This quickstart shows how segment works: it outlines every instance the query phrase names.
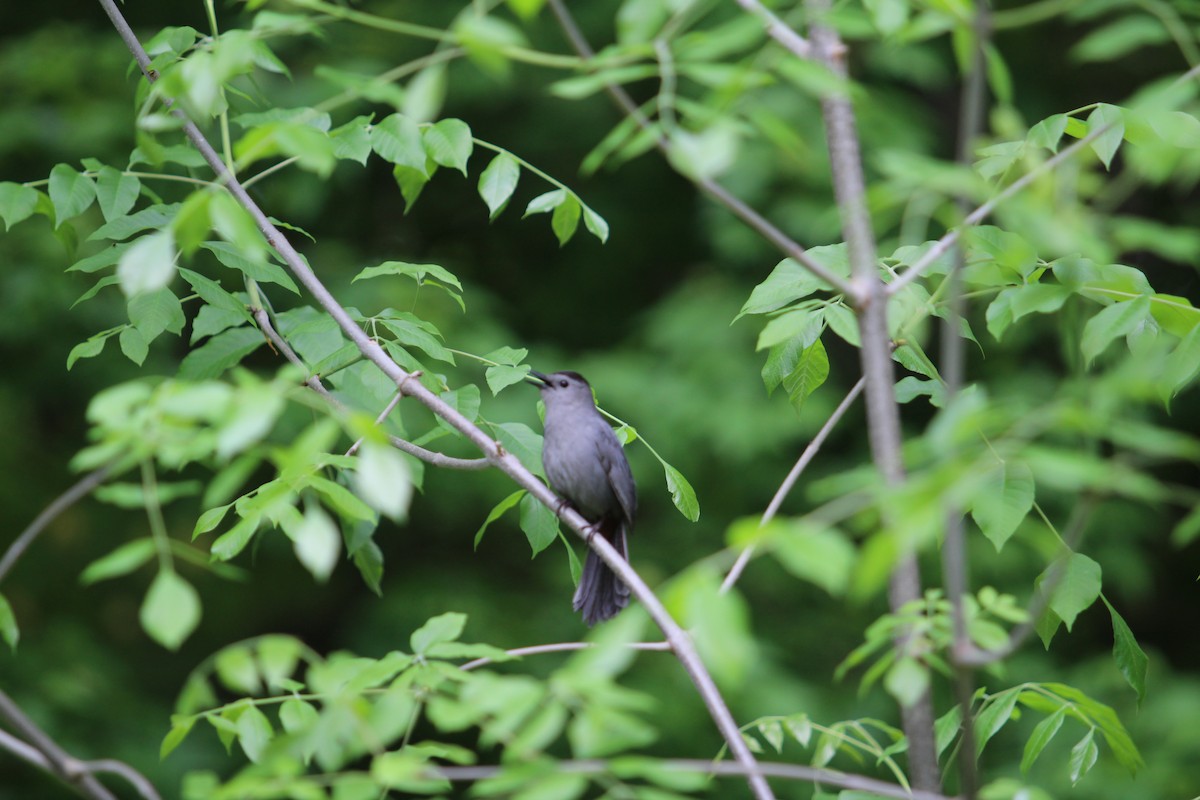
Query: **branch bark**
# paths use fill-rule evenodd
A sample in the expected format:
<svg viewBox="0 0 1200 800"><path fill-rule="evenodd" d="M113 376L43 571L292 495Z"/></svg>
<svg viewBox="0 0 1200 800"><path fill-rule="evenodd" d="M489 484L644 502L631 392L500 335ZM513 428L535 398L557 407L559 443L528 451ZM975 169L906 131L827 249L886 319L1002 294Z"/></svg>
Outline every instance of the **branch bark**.
<svg viewBox="0 0 1200 800"><path fill-rule="evenodd" d="M755 769L762 775L792 780L811 782L903 800L960 800L939 793L910 789L900 785L834 770L786 763L760 762ZM748 769L743 765L726 762L686 759L665 759L658 766L666 770L724 776L745 776ZM483 765L459 767L440 767L430 771L429 775L452 781L478 781L494 777L503 771L505 767ZM563 772L588 775L603 774L610 770L610 764L602 760L574 760L557 763Z"/></svg>
<svg viewBox="0 0 1200 800"><path fill-rule="evenodd" d="M11 569L46 526L65 510L93 491L109 477L114 465L110 463L95 470L78 481L52 502L22 531L9 547L0 561L0 583Z"/></svg>
<svg viewBox="0 0 1200 800"><path fill-rule="evenodd" d="M718 688L701 660L689 635L681 628L634 569L604 537L588 535L589 523L556 495L498 443L399 366L351 318L282 233L255 202L217 154L198 127L177 108L171 112L182 121L184 133L239 204L250 214L268 243L278 252L291 271L364 355L397 385L400 392L414 398L457 430L483 453L486 459L559 516L609 566L630 589L662 632L693 684L737 761L746 768L748 782L758 800L773 800L773 794L764 776L756 771L757 762L745 742ZM113 0L98 0L149 82L154 80L147 54Z"/></svg>
<svg viewBox="0 0 1200 800"><path fill-rule="evenodd" d="M906 479L901 453L899 412L894 393L894 376L887 322L887 293L876 267L876 247L865 200L865 190L854 111L845 93L829 93L821 100L835 192L850 260L861 343L860 351L865 385L869 442L876 467L889 485L898 485ZM908 743L907 755L913 787L931 792L940 786L933 726L934 716L931 696L927 690L914 704L901 707L902 724ZM843 49L837 33L820 19L830 10L829 0L807 0L812 17L811 35L817 60L843 81L848 77L844 61L838 54ZM889 602L893 611L921 597L921 581L915 554L902 553L889 584Z"/></svg>

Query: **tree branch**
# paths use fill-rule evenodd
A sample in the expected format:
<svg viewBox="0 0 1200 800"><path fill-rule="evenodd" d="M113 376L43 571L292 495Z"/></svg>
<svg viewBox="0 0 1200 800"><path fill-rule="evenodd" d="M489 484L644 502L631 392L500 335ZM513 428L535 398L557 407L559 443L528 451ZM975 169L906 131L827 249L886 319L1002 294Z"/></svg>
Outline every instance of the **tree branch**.
<svg viewBox="0 0 1200 800"><path fill-rule="evenodd" d="M865 380L861 377L843 399L805 449L771 500L760 522L760 527L764 526L772 519L802 473L812 461L828 436L864 388ZM735 584L753 554L756 547L752 544L744 548L720 587L720 593L724 594Z"/></svg>
<svg viewBox="0 0 1200 800"><path fill-rule="evenodd" d="M280 231L232 175L197 126L176 108L171 112L181 120L185 134L241 206L251 215L260 231L298 279L364 355L394 381L401 392L418 400L470 440L495 465L534 497L556 513L604 561L629 588L661 630L698 692L733 755L748 771L748 780L758 800L773 800L773 794L763 776L753 771L757 762L740 735L740 731L709 672L701 660L689 635L679 626L636 571L604 537L590 535L589 523L538 479L517 459L460 413L401 368L351 318ZM149 81L154 80L147 54L113 0L98 0Z"/></svg>
<svg viewBox="0 0 1200 800"><path fill-rule="evenodd" d="M821 99L834 186L850 261L861 344L860 350L865 388L869 440L875 465L888 485L898 485L906 479L901 452L899 412L894 393L894 376L887 322L887 295L876 266L876 246L865 200L865 190L854 111L847 95L830 92ZM933 792L940 784L933 725L934 717L931 697L928 690L911 705L901 705L902 724L908 743L907 757L914 787ZM816 59L840 79L848 78L844 60L836 54L842 47L838 34L821 19L830 9L829 0L807 0L814 17L811 27ZM902 552L890 579L889 602L893 611L921 597L921 581L915 554Z"/></svg>
<svg viewBox="0 0 1200 800"><path fill-rule="evenodd" d="M936 792L912 790L900 785L830 769L775 762L759 762L754 769L760 775L800 781L806 781L903 800L959 800ZM691 759L666 759L656 763L656 768L687 773L704 773L721 776L746 776L749 770L743 765L734 763ZM502 773L506 767L483 765L459 767L449 766L433 768L428 775L452 781L479 781L494 777ZM603 760L570 760L556 762L556 768L565 773L589 775L604 774L610 772L610 764Z"/></svg>
<svg viewBox="0 0 1200 800"><path fill-rule="evenodd" d="M9 547L0 561L0 582L2 582L14 565L46 526L65 510L89 494L109 477L114 465L110 463L100 467L82 478L64 492L47 506L22 532Z"/></svg>
<svg viewBox="0 0 1200 800"><path fill-rule="evenodd" d="M987 95L986 74L986 48L991 36L991 14L988 0L979 0L974 10L972 59L961 86L958 130L957 161L961 166L970 167L973 155L974 141L982 129ZM962 507L947 508L946 525L941 554L946 591L952 607L953 652L964 652L971 644L966 618L965 598L969 591L967 547ZM965 340L959 329L966 303L962 290L962 270L966 261L961 243L955 249L954 265L947 279L949 296L941 333L941 370L946 386L946 406L950 405L964 383L966 362ZM975 687L973 669L967 665L954 663L953 687L961 712L960 734L961 738L958 756L960 790L966 800L976 800L979 782L973 714ZM966 198L960 198L958 203L962 212L966 212Z"/></svg>
<svg viewBox="0 0 1200 800"><path fill-rule="evenodd" d="M767 34L774 39L799 58L807 60L812 58L813 53L811 43L801 36L757 0L737 0L738 4L745 10L762 20ZM839 57L843 54L837 53Z"/></svg>
<svg viewBox="0 0 1200 800"><path fill-rule="evenodd" d="M562 642L542 645L537 645L511 649L504 651L511 656L518 657L551 653L576 651L596 647L595 643L589 642ZM624 646L630 649L646 651L665 651L669 652L671 648L667 641L661 642L640 642L628 643ZM465 671L473 670L494 662L494 658L482 657L463 664L460 668Z"/></svg>
<svg viewBox="0 0 1200 800"><path fill-rule="evenodd" d="M685 176L704 193L735 216L788 257L800 264L839 292L852 294L851 284L814 259L803 247L712 178ZM641 129L653 135L656 148L666 156L671 150L670 140L657 130L628 94L621 86L605 82L605 91L619 108ZM578 54L586 61L589 71L594 71L591 62L595 54L562 0L549 0L549 5L565 34Z"/></svg>
<svg viewBox="0 0 1200 800"><path fill-rule="evenodd" d="M325 387L319 376L313 373L289 344L273 327L265 307L253 308L253 316L260 329L276 348L289 362L303 370L307 376L304 384L321 396L341 413L348 413L349 408ZM468 459L453 457L429 450L396 436L388 434L388 442L398 449L432 465L449 469L470 470L489 469L493 464L486 458ZM402 395L398 392L377 421L381 422L395 407Z"/></svg>
<svg viewBox="0 0 1200 800"><path fill-rule="evenodd" d="M0 690L0 717L24 737L24 747L11 746L10 751L30 762L43 767L84 796L96 800L116 800L115 796L97 780L85 763L72 757L39 728L6 693ZM0 739L0 745L12 745L10 738ZM35 758L34 753L42 758Z"/></svg>

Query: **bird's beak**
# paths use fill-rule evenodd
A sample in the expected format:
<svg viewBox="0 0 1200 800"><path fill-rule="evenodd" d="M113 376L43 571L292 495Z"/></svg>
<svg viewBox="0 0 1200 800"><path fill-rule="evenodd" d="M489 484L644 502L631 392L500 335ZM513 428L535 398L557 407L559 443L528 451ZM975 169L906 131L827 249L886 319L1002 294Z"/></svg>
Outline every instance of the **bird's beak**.
<svg viewBox="0 0 1200 800"><path fill-rule="evenodd" d="M535 370L530 370L529 375L525 378L526 382L536 387L541 388L549 384L550 380L548 376Z"/></svg>

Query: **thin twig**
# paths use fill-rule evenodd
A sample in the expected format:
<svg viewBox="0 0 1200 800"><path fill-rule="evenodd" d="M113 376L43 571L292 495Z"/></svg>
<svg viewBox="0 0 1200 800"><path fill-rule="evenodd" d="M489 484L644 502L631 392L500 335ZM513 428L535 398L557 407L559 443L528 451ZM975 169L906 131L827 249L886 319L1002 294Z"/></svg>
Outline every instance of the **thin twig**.
<svg viewBox="0 0 1200 800"><path fill-rule="evenodd" d="M26 743L44 757L47 769L58 778L74 788L84 796L96 800L116 800L115 796L89 771L85 764L71 756L38 727L4 691L0 690L0 715L10 726L24 737Z"/></svg>
<svg viewBox="0 0 1200 800"><path fill-rule="evenodd" d="M806 60L812 58L812 47L809 41L801 36L757 0L737 0L740 6L747 11L762 20L767 34L774 39L799 58Z"/></svg>
<svg viewBox="0 0 1200 800"><path fill-rule="evenodd" d="M107 479L115 464L110 463L100 467L82 478L64 492L47 506L25 529L11 544L0 561L0 582L2 582L14 565L46 526L65 510L89 494Z"/></svg>
<svg viewBox="0 0 1200 800"><path fill-rule="evenodd" d="M971 61L960 92L957 159L960 166L970 167L974 143L982 128L987 94L986 75L986 49L992 32L989 0L977 2L973 24L973 49ZM970 647L971 642L967 626L965 600L969 590L967 546L962 507L947 508L946 527L941 554L946 591L951 603L954 653ZM954 265L948 278L947 313L942 325L941 368L946 390L946 404L950 405L965 381L966 347L960 328L966 304L962 289L962 270L966 261L961 243L955 249ZM975 687L973 670L970 666L956 663L954 667L953 686L961 714L958 760L961 792L966 800L976 800L979 782L973 714ZM961 211L966 212L966 197L958 200Z"/></svg>
<svg viewBox="0 0 1200 800"><path fill-rule="evenodd" d="M522 656L575 651L592 648L597 645L592 642L563 642L510 649L505 651L510 656L518 658ZM659 651L668 652L672 649L668 641L660 642L640 642L628 643L623 646L631 649L645 651ZM466 672L495 662L495 658L483 657L463 664L460 668Z"/></svg>
<svg viewBox="0 0 1200 800"><path fill-rule="evenodd" d="M403 396L402 392L396 392L389 402L376 418L375 423L378 426L383 424L383 423L399 403ZM366 437L359 437L346 452L345 456L354 456ZM477 459L487 464L486 459Z"/></svg>
<svg viewBox="0 0 1200 800"><path fill-rule="evenodd" d="M590 523L546 486L515 457L454 408L416 380L391 359L350 317L287 239L228 170L198 127L177 109L172 111L182 122L183 131L235 199L253 218L257 227L292 272L362 353L406 394L412 396L468 439L495 465L532 496L556 513L598 556L626 584L664 634L735 758L751 772L757 764L722 696L689 635L679 625L629 563L604 537L591 535ZM154 79L146 53L113 0L98 0L139 64L148 81ZM750 772L747 779L758 800L774 800L769 785L759 773Z"/></svg>
<svg viewBox="0 0 1200 800"><path fill-rule="evenodd" d="M822 784L903 800L960 800L937 792L908 789L900 785L830 769L775 762L759 762L753 769L757 775ZM702 773L721 776L747 776L750 770L741 764L693 759L666 759L655 763L656 769L689 773ZM460 767L450 766L437 767L427 772L430 776L452 781L480 781L495 777L506 769L502 766L481 765ZM558 772L581 775L601 775L611 771L612 766L608 761L596 760L567 760L555 762L555 767Z"/></svg>
<svg viewBox="0 0 1200 800"><path fill-rule="evenodd" d="M702 191L787 256L840 292L852 295L852 287L849 281L834 273L811 256L803 247L712 178L686 176ZM657 130L625 90L619 85L605 82L605 91L619 108L641 129L653 135L655 147L666 156L671 150L670 140ZM588 62L587 66L594 71L591 62L595 54L562 0L549 0L549 5L565 34L578 54Z"/></svg>
<svg viewBox="0 0 1200 800"><path fill-rule="evenodd" d="M861 344L860 353L865 386L868 434L873 460L887 485L896 486L905 480L898 404L895 398L891 343L887 325L887 295L876 266L876 246L865 198L865 187L854 111L848 95L830 92L821 101L834 188L850 262ZM907 756L913 787L931 792L941 786L933 727L934 717L931 695L927 689L915 702L901 706L902 726L908 743ZM811 27L815 55L831 74L844 81L848 77L843 57L836 55L842 47L838 33L823 22L831 7L829 0L807 0L807 6L814 17ZM921 597L921 578L914 553L902 552L889 579L889 605L894 611ZM901 633L897 646L903 648L906 634Z"/></svg>
<svg viewBox="0 0 1200 800"><path fill-rule="evenodd" d="M760 528L770 522L802 473L817 454L826 439L864 388L865 380L860 378L840 403L806 447L771 500L760 521ZM742 551L720 587L720 593L724 594L735 584L754 552L755 547L752 543Z"/></svg>
<svg viewBox="0 0 1200 800"><path fill-rule="evenodd" d="M325 387L319 376L311 372L308 367L289 344L274 328L265 307L253 308L253 315L259 328L280 353L291 363L301 369L308 376L305 380L305 385L322 397L341 413L348 413L348 407ZM388 440L394 447L434 466L451 469L466 470L481 470L490 468L493 464L486 458L465 459L449 456L429 450L396 436L388 434ZM399 392L385 411L384 417L391 411L402 396Z"/></svg>
<svg viewBox="0 0 1200 800"><path fill-rule="evenodd" d="M1117 123L1111 122L1100 126L1034 168L965 217L960 224L940 238L927 252L885 288L888 295L894 294L917 278L958 242L964 231L982 222L1002 203L1025 188L1034 181L1083 149L1110 130Z"/></svg>

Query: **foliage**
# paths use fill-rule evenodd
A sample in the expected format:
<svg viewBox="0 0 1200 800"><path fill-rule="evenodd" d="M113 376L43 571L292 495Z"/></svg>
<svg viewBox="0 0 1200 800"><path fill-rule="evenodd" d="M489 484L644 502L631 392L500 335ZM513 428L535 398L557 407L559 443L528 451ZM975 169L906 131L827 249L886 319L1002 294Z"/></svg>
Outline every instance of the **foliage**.
<svg viewBox="0 0 1200 800"><path fill-rule="evenodd" d="M978 39L974 5L850 2L831 11L649 0L578 12L616 37L591 57L561 54L553 11L537 0L392 10L307 0L251 0L220 18L208 1L209 32L173 25L146 41L155 81L139 80L123 151L54 153L41 176L0 182L1 247L46 241L69 252L73 308L64 367L86 403L87 443L69 463L76 472L107 471L95 498L144 532L103 538L79 568L82 585L138 594L135 613L146 636L185 659L197 638L211 651L185 678L158 753L187 797L369 797L451 793L460 774L483 796L664 798L723 792L675 758L716 753L683 708L700 705L631 651L646 622L631 609L556 668L517 659L499 643L540 639L541 600L516 623L482 617L490 644L461 642L467 619L446 587L474 594L477 607L507 607L515 582L473 587L443 565L411 589L384 571L412 572L425 553L390 540L475 531L474 548L493 548L511 509L534 557L560 543L573 581L581 565L553 509L528 488L432 476L427 448L471 458L464 423L540 476L541 438L517 387L551 349L504 322L509 306L563 329L620 330L617 302L647 312L626 353L592 359L601 404L635 409L636 426L610 414L636 465L648 514L636 533L668 611L683 623L737 715L749 750L864 773L910 789L909 742L876 691L908 710L960 679L967 655L985 667L983 688L942 709L932 732L947 775L953 758L979 765L985 798L1041 796L1099 773L1153 771L1147 745L1113 707L1153 697L1149 666L1121 566L1148 562L1150 545L1121 540L1120 517L1153 520L1140 536L1187 547L1200 529L1192 483L1200 442L1186 427L1200 365L1200 313L1179 270L1200 258L1190 191L1200 175L1197 82L1172 63L1074 109L1007 52L1004 32L1047 36L1038 13L1022 7L994 11L995 38ZM841 177L825 156L820 109L846 98L857 108L889 344L906 430L903 481L885 480L857 434L807 482L803 511L748 518L787 468L771 456L826 417L864 345L866 306L829 186ZM207 582L238 581L277 569L280 544L323 591L337 588L347 560L371 593L398 600L414 629L403 651L383 635L318 643L297 632L231 633ZM757 279L721 282L707 306L696 274L672 284L624 249L653 240L684 247L662 218L681 200L633 188L655 149L662 164L711 195L718 179L787 227L765 241L828 242L769 264L764 242L703 210L693 227L709 261ZM1132 52L1170 53L1196 64L1195 10L1085 1L1047 9L1083 34L1067 56L1097 75ZM969 85L976 48L993 104L971 160L943 161L947 141L909 105L956 73ZM951 559L921 597L878 615L890 579L909 554L934 555L947 543L947 515L964 518L982 588L953 596ZM1063 627L1073 642L1101 638L1125 692L1032 654L1030 665L1009 655L1032 630L1046 649L1063 650ZM849 81L771 39L759 15L775 13L807 37L830 24L855 55ZM284 229L334 296L353 298L342 320L296 269L270 224ZM6 589L0 597L0 636L14 651L30 613L28 594ZM611 259L613 276L548 278L537 258L559 258ZM215 156L272 218L266 219L192 146L185 117L217 143ZM500 96L552 109L506 132L493 113ZM625 88L632 108L605 131L586 110ZM680 528L681 516L726 544L651 541ZM741 552L760 557L731 592L721 578ZM818 696L860 667L859 699ZM513 239L515 258L492 262L478 241ZM629 186L594 200L589 188L616 169ZM406 382L417 382L451 412L415 407ZM805 651L830 669L780 676ZM420 242L422 228L461 224L436 247ZM1097 600L1107 608L1112 637L1093 632ZM398 383L378 368L377 350L408 375ZM229 758L204 752L203 729L210 727ZM965 386L961 365L948 340L971 349ZM825 771L812 797L842 784ZM823 591L801 615L807 583ZM799 617L821 631L796 639ZM990 222L964 214L989 202Z"/></svg>

